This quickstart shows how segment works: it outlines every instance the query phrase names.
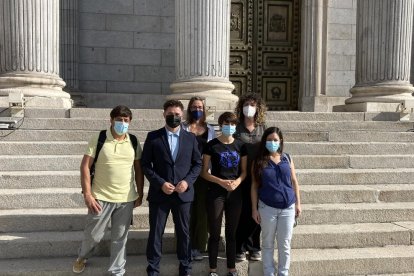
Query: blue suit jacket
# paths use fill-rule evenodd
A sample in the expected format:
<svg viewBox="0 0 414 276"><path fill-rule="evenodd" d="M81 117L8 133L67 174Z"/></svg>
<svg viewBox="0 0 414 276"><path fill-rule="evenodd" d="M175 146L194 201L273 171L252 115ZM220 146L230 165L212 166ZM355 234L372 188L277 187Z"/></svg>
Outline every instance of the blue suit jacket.
<svg viewBox="0 0 414 276"><path fill-rule="evenodd" d="M184 202L191 202L194 198L194 191L193 184L199 175L201 170L201 154L198 149L198 144L195 135L180 128L179 139L179 147L177 156L174 163L167 138L167 134L164 127L161 129L149 132L145 141L141 158L141 164L145 175L149 181L150 185L147 200L154 202L162 202L169 199L172 196L177 196ZM176 186L181 180L185 180L188 184L188 189L183 193L179 194L175 192L170 195L165 194L161 188L166 181Z"/></svg>

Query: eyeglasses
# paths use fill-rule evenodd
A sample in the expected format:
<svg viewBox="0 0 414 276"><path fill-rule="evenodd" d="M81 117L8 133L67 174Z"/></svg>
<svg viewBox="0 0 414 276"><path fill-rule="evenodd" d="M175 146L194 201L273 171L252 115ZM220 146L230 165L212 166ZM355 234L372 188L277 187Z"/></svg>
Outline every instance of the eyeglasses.
<svg viewBox="0 0 414 276"><path fill-rule="evenodd" d="M203 106L192 106L191 105L190 110L203 110Z"/></svg>

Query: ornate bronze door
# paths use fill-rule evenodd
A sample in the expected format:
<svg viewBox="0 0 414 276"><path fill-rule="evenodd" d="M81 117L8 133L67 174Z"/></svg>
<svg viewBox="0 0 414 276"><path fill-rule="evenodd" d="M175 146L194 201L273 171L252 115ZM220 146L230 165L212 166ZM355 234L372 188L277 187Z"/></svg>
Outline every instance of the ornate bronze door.
<svg viewBox="0 0 414 276"><path fill-rule="evenodd" d="M300 0L292 0L279 1L273 0L232 0L231 19L230 75L230 79L236 87L234 93L239 95L251 92L260 93L270 110L298 110L299 76L299 70L300 20Z"/></svg>

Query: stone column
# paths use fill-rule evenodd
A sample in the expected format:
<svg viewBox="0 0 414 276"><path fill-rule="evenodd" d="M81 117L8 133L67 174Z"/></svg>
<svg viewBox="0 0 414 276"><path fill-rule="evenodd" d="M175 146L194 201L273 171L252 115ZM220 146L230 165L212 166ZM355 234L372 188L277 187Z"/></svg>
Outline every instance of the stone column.
<svg viewBox="0 0 414 276"><path fill-rule="evenodd" d="M301 25L302 30L301 45L301 70L300 74L302 76L300 83L300 110L307 112L317 111L319 112L323 111L326 112L328 107L324 93L325 89L326 61L326 44L327 24L324 15L324 11L326 8L326 2L322 0L305 0L302 2Z"/></svg>
<svg viewBox="0 0 414 276"><path fill-rule="evenodd" d="M234 90L234 86L229 80L230 17L231 0L175 0L176 40L176 79L171 86L172 94L167 97L169 99L176 99L185 100L190 98L195 95L205 97L210 103L213 102L217 109L232 109L238 99L238 97L230 93Z"/></svg>
<svg viewBox="0 0 414 276"><path fill-rule="evenodd" d="M59 0L2 0L0 3L0 97L4 99L11 92L22 92L26 98L26 106L37 107L70 108L72 103L69 94L61 90L66 84L59 76Z"/></svg>
<svg viewBox="0 0 414 276"><path fill-rule="evenodd" d="M346 100L347 110L352 111L360 111L371 112L384 111L396 111L399 104L405 100L414 100L412 96L414 89L410 82L410 71L412 40L411 39L413 23L413 12L414 0L364 0L358 2L357 6L356 83L354 87L350 90L352 97Z"/></svg>
<svg viewBox="0 0 414 276"><path fill-rule="evenodd" d="M79 42L78 44L79 28L78 0L60 0L60 70L60 74L62 78L66 83L64 90L70 92L79 91L78 62L79 64Z"/></svg>

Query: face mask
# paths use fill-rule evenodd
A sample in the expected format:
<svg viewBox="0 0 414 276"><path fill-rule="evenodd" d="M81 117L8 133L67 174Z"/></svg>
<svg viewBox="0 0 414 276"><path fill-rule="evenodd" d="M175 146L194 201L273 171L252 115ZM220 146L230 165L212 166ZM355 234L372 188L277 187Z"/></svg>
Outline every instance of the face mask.
<svg viewBox="0 0 414 276"><path fill-rule="evenodd" d="M236 126L234 125L223 125L222 128L222 134L225 136L230 136L234 134L236 130Z"/></svg>
<svg viewBox="0 0 414 276"><path fill-rule="evenodd" d="M181 123L181 118L180 116L170 115L166 115L165 119L167 126L172 127L170 128L175 128L179 126Z"/></svg>
<svg viewBox="0 0 414 276"><path fill-rule="evenodd" d="M202 110L193 110L195 111L191 111L192 116L195 120L199 120L201 117L202 119L202 117L204 113Z"/></svg>
<svg viewBox="0 0 414 276"><path fill-rule="evenodd" d="M256 113L256 107L255 107L248 105L249 106L244 106L243 109L243 113L246 117L253 118Z"/></svg>
<svg viewBox="0 0 414 276"><path fill-rule="evenodd" d="M115 130L116 134L121 135L125 134L128 131L129 123L119 121L115 121L114 126L114 132Z"/></svg>
<svg viewBox="0 0 414 276"><path fill-rule="evenodd" d="M269 152L273 153L277 152L280 146L280 142L278 141L279 142L273 141L266 141L266 148Z"/></svg>

